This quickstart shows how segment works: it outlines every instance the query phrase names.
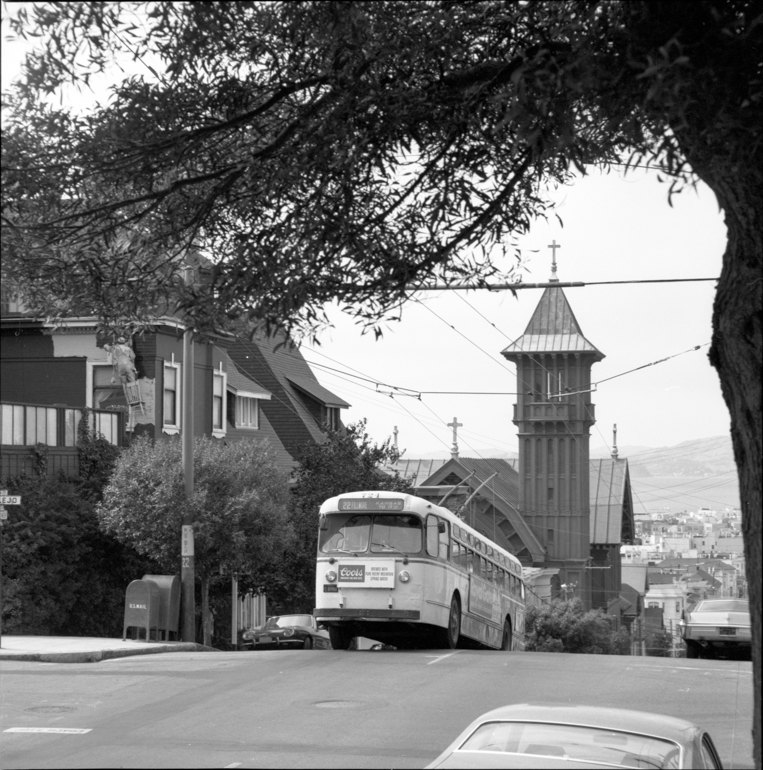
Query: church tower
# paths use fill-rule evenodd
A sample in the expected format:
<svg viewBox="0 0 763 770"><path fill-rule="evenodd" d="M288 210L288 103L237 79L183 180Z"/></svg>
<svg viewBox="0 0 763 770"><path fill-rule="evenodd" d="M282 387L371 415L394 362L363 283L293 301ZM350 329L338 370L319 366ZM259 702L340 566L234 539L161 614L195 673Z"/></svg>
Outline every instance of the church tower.
<svg viewBox="0 0 763 770"><path fill-rule="evenodd" d="M590 607L590 591L585 566L590 554L589 507L589 431L595 421L594 406L591 402L591 366L605 357L583 334L561 287L552 285L558 282L554 258L551 279L523 335L508 346L501 354L517 366L517 395L513 421L518 427L520 492L518 509L546 549L545 567L559 568L560 582L568 587L567 595L581 598L586 606Z"/></svg>

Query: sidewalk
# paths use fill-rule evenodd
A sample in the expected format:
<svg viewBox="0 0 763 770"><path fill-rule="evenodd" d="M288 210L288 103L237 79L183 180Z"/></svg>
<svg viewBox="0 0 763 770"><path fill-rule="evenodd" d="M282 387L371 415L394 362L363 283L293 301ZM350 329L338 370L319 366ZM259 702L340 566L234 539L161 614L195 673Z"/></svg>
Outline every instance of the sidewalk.
<svg viewBox="0 0 763 770"><path fill-rule="evenodd" d="M19 636L3 634L0 644L0 665L5 661L31 661L73 663L94 662L127 656L171 652L215 652L215 648L189 642L161 641L123 641L117 638Z"/></svg>

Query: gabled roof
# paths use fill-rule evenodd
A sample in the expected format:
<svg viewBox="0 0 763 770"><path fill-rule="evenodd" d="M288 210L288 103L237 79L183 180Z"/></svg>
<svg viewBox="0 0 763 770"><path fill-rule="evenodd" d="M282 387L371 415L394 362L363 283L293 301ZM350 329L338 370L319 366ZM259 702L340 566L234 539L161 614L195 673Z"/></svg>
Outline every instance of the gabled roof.
<svg viewBox="0 0 763 770"><path fill-rule="evenodd" d="M412 485L417 486L422 484L441 467L447 463L450 459L430 459L426 458L414 459L409 459L401 458L392 469L398 471L402 477L412 480Z"/></svg>
<svg viewBox="0 0 763 770"><path fill-rule="evenodd" d="M627 584L633 588L640 594L644 595L648 591L649 585L649 578L647 564L631 564L623 562L621 565L622 583Z"/></svg>
<svg viewBox="0 0 763 770"><path fill-rule="evenodd" d="M337 396L327 389L322 386L313 378L300 377L295 375L287 375L287 380L298 389L304 392L327 407L349 408L350 404Z"/></svg>
<svg viewBox="0 0 763 770"><path fill-rule="evenodd" d="M673 584L676 579L675 575L652 571L649 571L649 585Z"/></svg>
<svg viewBox="0 0 763 770"><path fill-rule="evenodd" d="M621 602L621 611L623 615L630 617L636 617L639 613L640 596L638 591L633 587L623 581L621 588L620 596Z"/></svg>
<svg viewBox="0 0 763 770"><path fill-rule="evenodd" d="M561 287L547 287L523 335L510 344L502 353L507 357L523 353L560 352L583 352L593 354L598 361L605 357L583 334Z"/></svg>
<svg viewBox="0 0 763 770"><path fill-rule="evenodd" d="M698 569L692 576L692 580L700 580L706 582L710 586L714 588L718 588L721 586L721 582L716 579L702 569Z"/></svg>
<svg viewBox="0 0 763 770"><path fill-rule="evenodd" d="M621 544L623 540L633 538L634 529L632 496L630 484L628 461L624 458L601 458L590 460L589 470L590 543L595 544Z"/></svg>
<svg viewBox="0 0 763 770"><path fill-rule="evenodd" d="M304 393L308 386L323 396L319 403L348 404L321 386L296 345L282 332L276 332L268 336L261 330L257 330L250 341L239 336L230 345L228 351L236 366L244 375L259 383L272 394L272 398L262 403L262 408L287 451L294 457L305 444L322 442L326 438L317 417L310 412L306 403ZM295 382L299 382L302 388L296 387Z"/></svg>
<svg viewBox="0 0 763 770"><path fill-rule="evenodd" d="M270 400L273 396L270 392L254 380L246 376L241 373L225 350L221 350L222 357L226 367L227 379L227 388L235 394L240 393L262 399Z"/></svg>

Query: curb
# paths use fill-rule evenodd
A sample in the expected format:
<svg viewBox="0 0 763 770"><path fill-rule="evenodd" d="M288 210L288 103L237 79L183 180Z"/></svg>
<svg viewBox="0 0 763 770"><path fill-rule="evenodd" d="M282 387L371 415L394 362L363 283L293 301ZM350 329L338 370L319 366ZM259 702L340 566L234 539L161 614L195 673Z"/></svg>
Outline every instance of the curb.
<svg viewBox="0 0 763 770"><path fill-rule="evenodd" d="M195 643L181 643L179 644L129 649L116 649L96 650L77 652L60 652L8 653L4 652L0 654L0 665L4 660L25 662L29 661L67 663L88 663L131 656L176 652L220 652L215 648Z"/></svg>

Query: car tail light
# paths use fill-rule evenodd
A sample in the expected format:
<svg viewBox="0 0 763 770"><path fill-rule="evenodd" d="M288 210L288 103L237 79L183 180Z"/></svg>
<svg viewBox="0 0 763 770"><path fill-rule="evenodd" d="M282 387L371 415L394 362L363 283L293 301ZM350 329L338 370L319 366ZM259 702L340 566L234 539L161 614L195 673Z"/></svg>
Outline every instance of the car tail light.
<svg viewBox="0 0 763 770"><path fill-rule="evenodd" d="M336 581L337 579L337 574L335 571L331 570L326 573L325 577L326 581L332 583Z"/></svg>
<svg viewBox="0 0 763 770"><path fill-rule="evenodd" d="M406 570L404 570L399 573L399 578L400 582L405 583L409 582L411 577L409 572Z"/></svg>

